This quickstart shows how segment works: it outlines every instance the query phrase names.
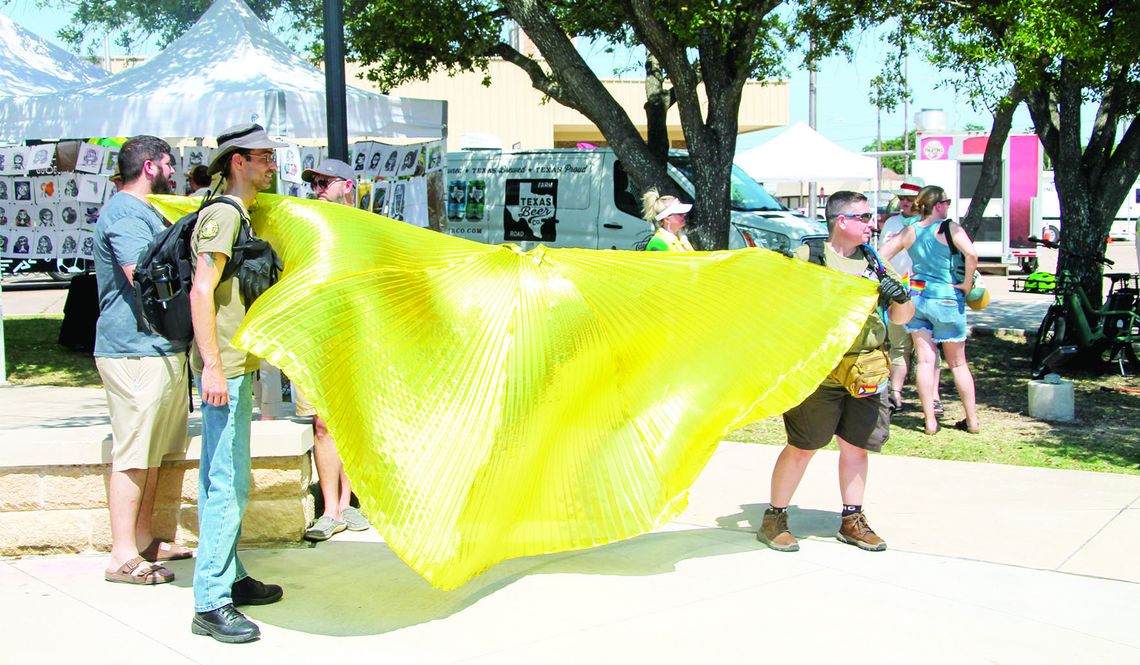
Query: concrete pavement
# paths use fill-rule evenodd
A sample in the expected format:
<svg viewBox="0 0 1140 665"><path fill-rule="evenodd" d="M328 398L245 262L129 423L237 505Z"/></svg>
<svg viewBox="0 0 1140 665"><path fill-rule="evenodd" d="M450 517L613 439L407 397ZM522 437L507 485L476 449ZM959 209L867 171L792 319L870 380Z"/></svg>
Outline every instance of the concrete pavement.
<svg viewBox="0 0 1140 665"><path fill-rule="evenodd" d="M821 451L808 471L791 510L791 528L803 540L800 553L776 553L755 540L777 447L724 442L692 490L690 506L679 518L653 533L601 548L504 562L455 592L436 591L393 555L376 532L344 533L321 545L245 551L242 558L256 577L285 586L285 600L271 606L247 608L264 633L260 642L229 646L190 634L192 561L170 563L176 582L147 589L103 582L104 557L72 555L0 560L0 623L6 630L3 662L168 663L268 663L309 659L403 663L667 663L792 661L811 664L855 661L946 663L1140 663L1140 656L1140 477L880 456L872 461L867 508L873 527L891 543L887 552L871 554L837 542L836 452Z"/></svg>
<svg viewBox="0 0 1140 665"><path fill-rule="evenodd" d="M809 469L791 510L791 527L803 543L800 553L779 554L754 541L778 447L724 442L692 490L689 509L655 533L594 549L504 562L455 592L432 589L389 550L377 532L343 533L325 544L245 551L242 557L255 577L284 585L286 598L273 606L247 608L264 633L260 642L229 646L190 634L192 561L170 563L178 578L173 584L144 589L103 582L104 557L75 555L0 559L0 622L6 637L0 662L171 663L273 663L302 659L408 663L668 663L793 661L799 663L865 662L910 663L1137 663L1140 655L1140 477L882 456L872 460L866 508L873 527L891 544L885 553L865 553L833 539L839 523L835 452L821 451ZM106 428L101 390L4 388L0 438L31 426ZM55 406L49 420L36 415L47 402ZM3 314L14 315L6 289ZM1015 308L990 306L997 317ZM1049 299L1029 295L1028 305Z"/></svg>

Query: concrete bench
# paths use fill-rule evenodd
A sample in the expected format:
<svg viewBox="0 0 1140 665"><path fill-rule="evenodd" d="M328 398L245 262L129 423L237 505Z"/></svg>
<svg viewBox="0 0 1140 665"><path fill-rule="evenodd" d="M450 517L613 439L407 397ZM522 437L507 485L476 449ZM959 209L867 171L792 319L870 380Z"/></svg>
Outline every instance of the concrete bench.
<svg viewBox="0 0 1140 665"><path fill-rule="evenodd" d="M107 504L107 483L110 471L111 434L102 390L30 386L4 386L0 388L0 556L105 551L110 549L110 528ZM313 515L314 501L310 491L312 434L310 425L289 420L258 420L251 425L252 486L241 538L241 546L299 543ZM156 536L190 546L197 545L197 501L200 424L197 412L191 415L187 454L165 459L157 493L153 529Z"/></svg>

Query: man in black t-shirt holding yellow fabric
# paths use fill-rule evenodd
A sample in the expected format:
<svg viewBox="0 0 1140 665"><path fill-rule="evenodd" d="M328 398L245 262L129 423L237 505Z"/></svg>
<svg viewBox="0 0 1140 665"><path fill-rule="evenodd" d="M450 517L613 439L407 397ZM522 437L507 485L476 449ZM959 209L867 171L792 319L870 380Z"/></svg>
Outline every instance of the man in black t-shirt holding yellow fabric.
<svg viewBox="0 0 1140 665"><path fill-rule="evenodd" d="M887 398L889 362L885 353L886 325L878 309L871 313L859 337L832 374L803 402L783 415L788 441L772 472L770 507L765 513L757 538L777 551L797 551L800 545L789 530L787 508L814 452L828 444L833 436L838 440L840 490L843 509L838 539L869 551L886 550L886 543L871 530L862 511L869 451L878 452L887 439L890 415ZM822 264L845 273L866 277L879 282L880 303L886 306L890 322L906 323L915 311L906 290L891 269L878 260L866 243L870 240L873 216L865 195L842 190L832 195L827 203L828 239L813 252L806 244L797 250L797 258Z"/></svg>
<svg viewBox="0 0 1140 665"><path fill-rule="evenodd" d="M260 365L259 359L233 345L232 340L246 313L237 274L222 282L223 269L233 255L238 232L258 192L270 188L276 169L273 149L286 145L269 139L262 127L253 123L228 129L218 139L218 152L209 167L210 175L221 173L226 185L223 194L237 206L219 202L202 209L190 245L196 260L190 297L194 338L190 362L201 398L202 440L198 495L199 540L194 579L195 611L191 632L228 643L248 642L260 636L259 628L234 607L275 603L283 594L280 586L263 584L247 574L236 552L250 485L250 431L253 373Z"/></svg>

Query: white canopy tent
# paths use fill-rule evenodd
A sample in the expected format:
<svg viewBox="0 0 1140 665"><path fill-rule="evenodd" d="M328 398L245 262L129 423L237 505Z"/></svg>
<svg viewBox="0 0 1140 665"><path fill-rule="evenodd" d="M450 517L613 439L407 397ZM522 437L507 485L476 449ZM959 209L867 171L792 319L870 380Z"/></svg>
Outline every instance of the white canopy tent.
<svg viewBox="0 0 1140 665"><path fill-rule="evenodd" d="M6 15L0 14L0 96L27 95L37 95L55 92L96 81L107 76L105 71L50 43L24 28Z"/></svg>
<svg viewBox="0 0 1140 665"><path fill-rule="evenodd" d="M782 130L770 140L754 148L736 154L733 161L754 179L760 182L794 181L803 182L815 182L829 180L875 180L877 170L876 159L846 150L835 144L801 121Z"/></svg>
<svg viewBox="0 0 1140 665"><path fill-rule="evenodd" d="M33 95L49 93L99 80L107 75L103 70L80 59L25 29L6 15L0 14L0 97L12 95ZM0 304L0 386L7 383L4 339L3 308Z"/></svg>
<svg viewBox="0 0 1140 665"><path fill-rule="evenodd" d="M282 44L242 0L216 0L192 28L148 61L105 79L52 94L0 98L0 139L77 138L149 134L166 137L213 137L229 126L252 121L261 123L274 136L302 140L327 138L325 74ZM346 99L348 128L352 137L442 137L446 127L446 104L442 101L391 97L348 86Z"/></svg>

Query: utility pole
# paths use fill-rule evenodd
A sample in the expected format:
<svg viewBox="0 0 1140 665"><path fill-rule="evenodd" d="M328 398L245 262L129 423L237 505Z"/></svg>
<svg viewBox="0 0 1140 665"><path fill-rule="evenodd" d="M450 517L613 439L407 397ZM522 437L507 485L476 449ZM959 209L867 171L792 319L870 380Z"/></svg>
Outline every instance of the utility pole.
<svg viewBox="0 0 1140 665"><path fill-rule="evenodd" d="M816 108L817 86L815 65L813 63L809 65L809 85L808 118L809 127L815 130L817 125ZM808 218L814 221L817 219L817 196L816 192L817 182L812 181L808 183ZM813 43L809 36L808 49L809 53L812 51Z"/></svg>
<svg viewBox="0 0 1140 665"><path fill-rule="evenodd" d="M904 54L904 94L903 98L904 112L904 149L909 155L909 81L908 74L909 54ZM910 161L909 157L904 157L904 176L910 176Z"/></svg>
<svg viewBox="0 0 1140 665"><path fill-rule="evenodd" d="M343 0L324 0L324 56L326 87L326 104L328 139L328 157L348 162L346 97L343 17Z"/></svg>

